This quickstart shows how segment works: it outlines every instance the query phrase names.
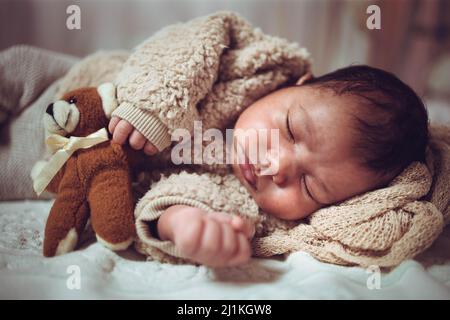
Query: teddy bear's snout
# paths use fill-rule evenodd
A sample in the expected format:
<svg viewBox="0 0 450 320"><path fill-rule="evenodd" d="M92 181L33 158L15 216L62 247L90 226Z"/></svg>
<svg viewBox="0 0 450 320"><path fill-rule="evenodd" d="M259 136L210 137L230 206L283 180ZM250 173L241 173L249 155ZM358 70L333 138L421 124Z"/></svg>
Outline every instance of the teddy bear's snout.
<svg viewBox="0 0 450 320"><path fill-rule="evenodd" d="M45 129L50 133L55 134L66 135L74 131L78 124L79 120L79 111L75 103L70 103L64 100L60 100L55 102L48 105L45 111L44 117L44 121Z"/></svg>
<svg viewBox="0 0 450 320"><path fill-rule="evenodd" d="M46 113L53 117L53 103L52 103L48 105L46 109Z"/></svg>

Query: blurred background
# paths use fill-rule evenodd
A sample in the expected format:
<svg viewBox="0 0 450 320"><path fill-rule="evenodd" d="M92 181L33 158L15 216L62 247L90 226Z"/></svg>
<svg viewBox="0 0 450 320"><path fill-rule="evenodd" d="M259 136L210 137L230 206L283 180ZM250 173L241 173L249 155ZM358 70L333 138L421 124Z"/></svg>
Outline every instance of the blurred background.
<svg viewBox="0 0 450 320"><path fill-rule="evenodd" d="M236 11L267 33L295 41L310 50L313 60L313 72L318 75L352 64L364 63L391 71L415 89L425 99L432 120L450 124L450 0L388 0L380 1L352 0L149 0L0 0L0 50L15 44L28 44L81 57L100 49L131 49L153 33L166 25L187 20L223 9ZM70 30L65 26L68 15L65 10L74 3L81 8L81 30ZM370 15L366 11L371 4L377 4L381 10L381 29L370 30L365 23Z"/></svg>

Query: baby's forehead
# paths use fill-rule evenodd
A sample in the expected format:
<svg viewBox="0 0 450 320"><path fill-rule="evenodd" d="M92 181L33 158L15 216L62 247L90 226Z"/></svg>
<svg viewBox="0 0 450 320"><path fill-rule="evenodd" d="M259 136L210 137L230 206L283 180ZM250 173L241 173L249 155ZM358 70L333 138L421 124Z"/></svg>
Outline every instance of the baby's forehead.
<svg viewBox="0 0 450 320"><path fill-rule="evenodd" d="M301 86L295 86L287 88L285 91L280 91L280 97L288 103L294 106L299 105L304 108L314 108L320 105L332 109L336 108L342 112L347 111L348 113L350 107L352 112L357 112L359 104L367 102L360 97L349 93L340 94L331 88L313 85L303 85Z"/></svg>

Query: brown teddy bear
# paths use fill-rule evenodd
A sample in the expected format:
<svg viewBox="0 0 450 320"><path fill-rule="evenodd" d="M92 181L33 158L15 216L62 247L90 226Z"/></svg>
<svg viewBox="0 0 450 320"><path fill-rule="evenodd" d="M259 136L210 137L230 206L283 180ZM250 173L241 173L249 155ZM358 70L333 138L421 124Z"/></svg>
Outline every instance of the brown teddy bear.
<svg viewBox="0 0 450 320"><path fill-rule="evenodd" d="M131 184L132 180L130 167L140 166L144 159L144 155L128 147L113 143L109 138L106 129L112 112L117 106L114 84L106 83L97 88L93 87L77 89L66 94L60 100L48 105L44 118L44 125L48 134L47 145L51 140L50 148L54 153L53 157L67 155L59 166L55 166L53 159L45 162L40 161L34 167L32 173L35 189L39 194L44 189L57 194L46 224L43 254L48 257L62 254L74 250L89 218L98 241L113 250L124 250L133 242L135 235L134 212L134 202ZM63 137L82 141L80 149L69 151L69 145L81 144ZM44 171L53 172L44 184L40 183ZM95 140L94 145L85 145L82 137L88 137L87 141ZM60 140L66 143L59 147Z"/></svg>

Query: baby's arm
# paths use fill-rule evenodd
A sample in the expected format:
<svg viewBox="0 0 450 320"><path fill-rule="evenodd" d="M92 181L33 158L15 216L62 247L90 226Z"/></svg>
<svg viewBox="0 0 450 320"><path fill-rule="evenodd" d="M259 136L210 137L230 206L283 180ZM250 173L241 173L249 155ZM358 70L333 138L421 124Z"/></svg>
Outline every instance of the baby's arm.
<svg viewBox="0 0 450 320"><path fill-rule="evenodd" d="M228 263L241 263L245 261L247 241L241 248L242 235L246 238L253 236L252 227L258 227L260 218L259 210L255 202L244 191L238 180L231 174L222 176L210 173L192 173L182 172L178 173L167 171L159 181L153 183L150 189L138 202L135 211L137 236L136 249L152 259L172 263L199 263L212 265L210 256L217 254L219 259L225 249L227 256L219 265L229 265ZM236 251L238 243L242 257L234 259L229 251L228 245L236 245Z"/></svg>
<svg viewBox="0 0 450 320"><path fill-rule="evenodd" d="M235 266L247 262L251 255L249 240L253 235L255 229L250 222L240 217L218 212L208 213L199 208L182 205L175 205L166 209L157 221L157 232L160 239L164 241L168 240L173 242L183 256L195 262L213 267Z"/></svg>

